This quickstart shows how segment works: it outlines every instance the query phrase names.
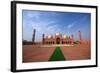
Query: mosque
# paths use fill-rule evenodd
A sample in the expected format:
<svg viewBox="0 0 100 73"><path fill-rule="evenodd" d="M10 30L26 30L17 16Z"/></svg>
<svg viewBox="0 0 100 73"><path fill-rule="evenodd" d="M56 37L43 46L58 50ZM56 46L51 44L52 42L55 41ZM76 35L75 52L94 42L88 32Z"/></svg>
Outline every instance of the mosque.
<svg viewBox="0 0 100 73"><path fill-rule="evenodd" d="M54 45L61 44L59 45L63 44L72 45L74 44L74 36L72 35L68 36L65 34L66 35L62 35L59 31L57 34L56 32L54 36L52 35L45 36L45 34L42 34L42 38L40 42L41 44L46 45ZM36 31L37 30L33 29L32 41L34 45L36 43L35 40L35 35ZM82 32L78 31L78 40L81 44L81 39L82 41L81 37L81 33Z"/></svg>

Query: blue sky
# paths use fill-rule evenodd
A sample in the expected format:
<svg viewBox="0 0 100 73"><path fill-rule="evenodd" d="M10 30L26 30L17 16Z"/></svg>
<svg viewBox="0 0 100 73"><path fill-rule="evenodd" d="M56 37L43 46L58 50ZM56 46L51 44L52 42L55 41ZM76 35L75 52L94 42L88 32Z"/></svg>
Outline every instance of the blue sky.
<svg viewBox="0 0 100 73"><path fill-rule="evenodd" d="M31 41L32 39L33 28L34 29L36 29L36 37L35 41L41 41L42 36L43 32L46 36L49 35L55 35L55 33L60 32L63 36L65 33L68 37L69 36L73 34L76 41L78 39L77 32L80 30L82 34L82 38L86 40L86 39L88 40L90 39L91 19L91 14L89 13L84 13L68 12L58 12L50 11L52 12L48 11L41 11L27 10L23 10L22 14L23 26L23 39L26 40Z"/></svg>

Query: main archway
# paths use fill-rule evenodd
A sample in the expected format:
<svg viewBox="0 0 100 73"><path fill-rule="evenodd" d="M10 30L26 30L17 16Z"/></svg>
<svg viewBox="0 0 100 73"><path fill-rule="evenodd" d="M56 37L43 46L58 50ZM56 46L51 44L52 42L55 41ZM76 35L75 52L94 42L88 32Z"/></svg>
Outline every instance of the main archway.
<svg viewBox="0 0 100 73"><path fill-rule="evenodd" d="M60 38L56 38L56 44L60 44Z"/></svg>

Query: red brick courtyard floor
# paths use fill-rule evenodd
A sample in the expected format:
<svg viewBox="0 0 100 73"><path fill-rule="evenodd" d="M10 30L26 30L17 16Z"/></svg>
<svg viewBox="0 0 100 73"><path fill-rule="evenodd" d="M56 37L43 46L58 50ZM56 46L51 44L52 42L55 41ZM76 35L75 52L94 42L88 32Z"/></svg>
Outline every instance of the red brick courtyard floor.
<svg viewBox="0 0 100 73"><path fill-rule="evenodd" d="M54 47L42 47L30 45L23 45L23 61L24 63L31 62L44 62L49 60L56 47L52 46ZM84 60L92 58L91 57L91 49L90 44L78 44L80 45L68 46L62 46L60 47L62 52L63 52L64 58L65 56L66 61L69 60Z"/></svg>

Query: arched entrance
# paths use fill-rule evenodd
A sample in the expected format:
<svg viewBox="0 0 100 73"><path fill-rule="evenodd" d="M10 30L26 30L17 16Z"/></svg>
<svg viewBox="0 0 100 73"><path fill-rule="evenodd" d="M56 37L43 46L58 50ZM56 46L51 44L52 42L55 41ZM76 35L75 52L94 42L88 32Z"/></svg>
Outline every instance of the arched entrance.
<svg viewBox="0 0 100 73"><path fill-rule="evenodd" d="M56 38L56 44L60 44L60 38Z"/></svg>

